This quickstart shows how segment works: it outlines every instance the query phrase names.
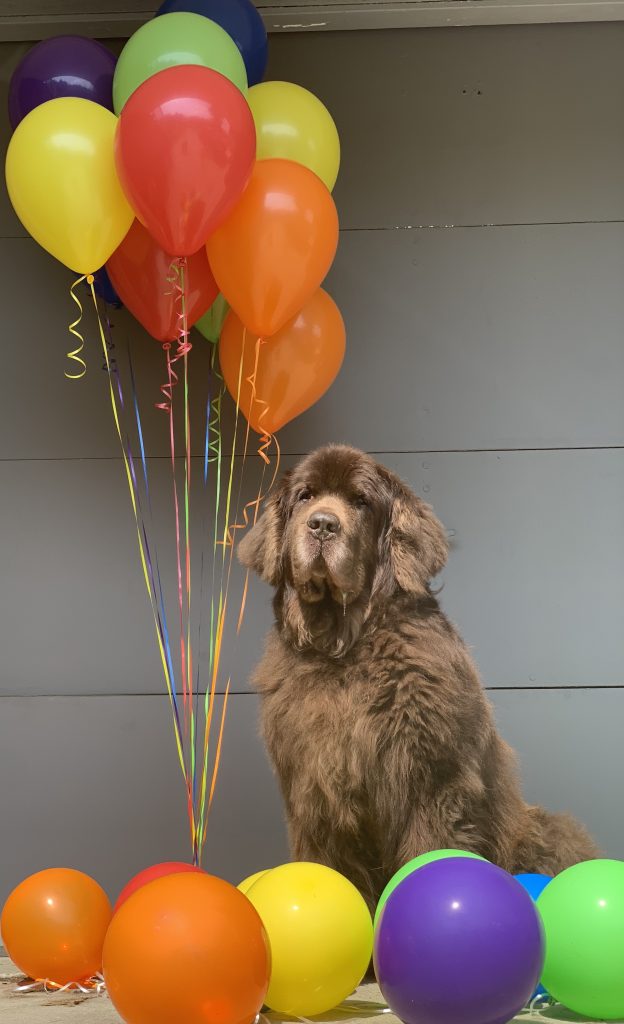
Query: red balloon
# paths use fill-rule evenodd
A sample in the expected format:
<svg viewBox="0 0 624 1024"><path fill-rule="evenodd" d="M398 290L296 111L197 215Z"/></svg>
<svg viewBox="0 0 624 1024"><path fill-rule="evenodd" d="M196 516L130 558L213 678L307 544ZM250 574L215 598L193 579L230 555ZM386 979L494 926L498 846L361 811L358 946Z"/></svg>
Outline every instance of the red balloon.
<svg viewBox="0 0 624 1024"><path fill-rule="evenodd" d="M147 884L157 879L168 875L192 872L198 872L205 874L202 869L184 862L163 862L144 869L132 878L121 891L113 909L114 915L121 906L133 893Z"/></svg>
<svg viewBox="0 0 624 1024"><path fill-rule="evenodd" d="M137 216L165 251L180 256L193 254L204 244L214 229L223 221L242 193L249 179L255 159L256 138L254 122L248 103L237 87L216 71L201 66L179 65L160 71L142 83L131 96L122 110L116 132L115 155L117 170L124 191Z"/></svg>
<svg viewBox="0 0 624 1024"><path fill-rule="evenodd" d="M124 240L108 261L106 266L111 282L125 305L151 336L162 342L175 340L180 334L180 301L171 281L173 256L163 250L139 221L135 220ZM210 308L219 291L208 263L205 246L198 251L188 258L185 274L185 300L188 325L192 325Z"/></svg>

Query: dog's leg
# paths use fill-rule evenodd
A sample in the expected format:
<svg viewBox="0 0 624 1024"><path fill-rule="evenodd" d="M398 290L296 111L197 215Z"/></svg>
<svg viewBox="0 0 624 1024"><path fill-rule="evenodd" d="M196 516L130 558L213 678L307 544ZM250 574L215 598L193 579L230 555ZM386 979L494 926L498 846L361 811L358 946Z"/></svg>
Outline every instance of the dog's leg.
<svg viewBox="0 0 624 1024"><path fill-rule="evenodd" d="M361 849L354 836L318 830L311 832L299 821L291 819L289 826L290 849L293 860L318 863L331 868L343 875L359 890L372 915L376 907L380 892L378 892L379 884L374 881L367 865L368 856L365 850Z"/></svg>
<svg viewBox="0 0 624 1024"><path fill-rule="evenodd" d="M539 807L528 807L523 826L519 828L513 855L514 861L513 868L514 872L535 872L554 875L577 863L599 857L601 853L584 826L568 815L550 813Z"/></svg>

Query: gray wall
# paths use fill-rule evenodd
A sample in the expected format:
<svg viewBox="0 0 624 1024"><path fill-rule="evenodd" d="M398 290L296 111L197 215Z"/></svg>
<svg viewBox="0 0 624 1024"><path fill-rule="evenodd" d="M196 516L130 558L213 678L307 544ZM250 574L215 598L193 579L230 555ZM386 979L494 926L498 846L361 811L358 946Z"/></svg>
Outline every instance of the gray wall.
<svg viewBox="0 0 624 1024"><path fill-rule="evenodd" d="M318 406L282 432L284 462L326 440L345 440L377 453L433 505L453 535L453 553L444 577L443 603L473 647L504 733L519 750L528 798L582 815L611 855L624 855L624 828L609 796L609 782L622 773L624 566L624 340L624 25L575 26L291 35L272 38L271 76L299 81L319 94L335 115L343 142L343 167L336 195L343 226L339 254L328 283L348 322L348 355L339 381ZM91 872L114 893L132 872L152 861L188 856L184 800L122 469L92 328L87 317L90 372L77 384L63 378L70 275L27 238L1 195L0 247L4 353L0 441L0 819L0 897L27 872L52 864L71 864ZM225 669L234 677L224 759L208 847L207 866L234 879L287 856L279 800L256 733L256 700L246 681L270 617L268 592L254 583L242 642L226 644ZM129 337L145 399L148 448L158 504L166 499L166 443L161 420L149 404L163 375L158 347L122 314L114 329L121 350ZM171 581L170 521L159 510L154 527ZM7 43L0 50L4 86L21 49ZM205 380L206 350L197 337L192 373ZM250 463L247 490L252 493L257 464Z"/></svg>

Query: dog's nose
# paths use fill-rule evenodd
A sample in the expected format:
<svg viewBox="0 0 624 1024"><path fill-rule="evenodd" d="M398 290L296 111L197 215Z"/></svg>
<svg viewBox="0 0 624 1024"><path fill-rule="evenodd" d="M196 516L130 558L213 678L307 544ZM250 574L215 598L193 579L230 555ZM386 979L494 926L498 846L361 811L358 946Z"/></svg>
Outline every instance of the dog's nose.
<svg viewBox="0 0 624 1024"><path fill-rule="evenodd" d="M341 528L340 522L337 516L331 512L323 511L318 511L311 516L308 520L307 525L312 534L319 540L325 540L339 533Z"/></svg>

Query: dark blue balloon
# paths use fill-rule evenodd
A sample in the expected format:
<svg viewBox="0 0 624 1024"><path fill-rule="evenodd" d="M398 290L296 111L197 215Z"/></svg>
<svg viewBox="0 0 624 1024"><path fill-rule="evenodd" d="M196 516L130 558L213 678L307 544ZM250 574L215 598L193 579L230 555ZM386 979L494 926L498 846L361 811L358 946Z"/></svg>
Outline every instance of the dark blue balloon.
<svg viewBox="0 0 624 1024"><path fill-rule="evenodd" d="M119 309L123 307L123 304L115 290L110 280L109 276L105 267L101 267L94 275L94 286L96 293L103 301L112 306Z"/></svg>
<svg viewBox="0 0 624 1024"><path fill-rule="evenodd" d="M266 67L268 54L268 44L266 31L260 15L250 0L165 0L158 10L156 16L172 13L187 12L205 16L217 23L227 32L237 45L243 57L247 73L248 83L250 87L262 81Z"/></svg>

